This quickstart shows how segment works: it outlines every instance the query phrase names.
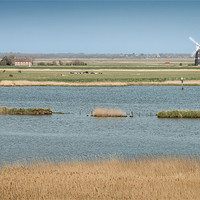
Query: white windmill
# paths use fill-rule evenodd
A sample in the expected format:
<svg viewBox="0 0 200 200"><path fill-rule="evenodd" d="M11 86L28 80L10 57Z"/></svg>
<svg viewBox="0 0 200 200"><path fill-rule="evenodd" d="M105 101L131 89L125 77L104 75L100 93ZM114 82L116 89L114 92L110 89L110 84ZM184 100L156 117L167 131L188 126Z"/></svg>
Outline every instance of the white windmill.
<svg viewBox="0 0 200 200"><path fill-rule="evenodd" d="M195 56L195 66L199 66L200 64L200 44L195 41L192 37L189 37L190 40L196 45L196 49L193 53L192 56Z"/></svg>

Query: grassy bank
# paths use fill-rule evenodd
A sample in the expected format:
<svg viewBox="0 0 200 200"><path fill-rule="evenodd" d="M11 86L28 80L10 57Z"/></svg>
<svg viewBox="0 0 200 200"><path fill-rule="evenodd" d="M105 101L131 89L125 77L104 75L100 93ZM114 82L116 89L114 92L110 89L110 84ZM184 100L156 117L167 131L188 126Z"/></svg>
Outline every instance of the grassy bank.
<svg viewBox="0 0 200 200"><path fill-rule="evenodd" d="M19 108L14 108L0 107L0 115L50 115L52 114L52 110L51 109L35 108L26 108L28 109L21 108L17 109Z"/></svg>
<svg viewBox="0 0 200 200"><path fill-rule="evenodd" d="M21 74L17 71L8 71L4 72L0 71L0 81L6 80L15 81L21 80L34 81L43 81L66 82L103 82L107 81L116 82L155 82L176 81L180 81L181 85L180 77L184 77L184 81L200 80L200 71L192 72L194 71L106 71L96 72L96 74L88 73L90 74L82 73L85 71L79 71L75 74L71 74L70 71L21 71Z"/></svg>
<svg viewBox="0 0 200 200"><path fill-rule="evenodd" d="M159 118L200 118L200 111L182 111L177 110L173 111L163 111L158 113L157 116Z"/></svg>
<svg viewBox="0 0 200 200"><path fill-rule="evenodd" d="M60 69L83 70L92 70L109 69L180 69L178 70L185 69L195 69L200 70L199 67L193 66L187 66L183 67L177 66L167 66L163 65L155 66L149 65L151 66L140 65L134 66L124 65L106 66L92 65L90 66L54 66L33 66L30 68L31 67L19 66L0 66L0 69L36 69L52 69L56 71L56 69Z"/></svg>
<svg viewBox="0 0 200 200"><path fill-rule="evenodd" d="M199 160L186 158L185 159L177 158L148 158L150 159L132 160L116 160L87 162L57 163L38 163L30 165L21 165L17 164L12 166L7 165L0 169L0 199L9 200L22 199L41 199L45 200L54 199L65 200L63 199L78 200L93 200L97 199L102 200L109 200L113 199L117 200L134 199L147 199L151 200L162 199L178 199L182 200L189 199L195 200L199 199L200 193L200 169Z"/></svg>
<svg viewBox="0 0 200 200"><path fill-rule="evenodd" d="M119 82L124 84L122 85L177 85L181 84L180 78L183 77L184 79L184 85L200 85L200 68L193 66L192 67L193 59L189 60L170 59L170 64L168 65L165 64L166 59L142 59L138 60L120 59L87 59L81 60L88 64L85 66L68 66L64 65L52 66L38 66L37 64L44 61L47 62L51 62L53 61L44 59L35 61L35 66L30 67L18 66L20 67L10 66L0 66L0 86L8 86L23 85L23 83L15 83L15 81L46 82L51 82L76 83L95 83L92 85L96 86L96 82L100 83L111 82ZM3 81L14 81L10 84L1 83ZM63 59L64 63L65 63L71 60L67 59L67 60ZM50 83L42 84L43 85L55 85ZM168 83L166 82L173 81L173 83ZM63 86L66 84L59 84ZM91 84L87 85L91 87ZM110 84L105 85L109 86ZM111 84L112 86L115 84Z"/></svg>

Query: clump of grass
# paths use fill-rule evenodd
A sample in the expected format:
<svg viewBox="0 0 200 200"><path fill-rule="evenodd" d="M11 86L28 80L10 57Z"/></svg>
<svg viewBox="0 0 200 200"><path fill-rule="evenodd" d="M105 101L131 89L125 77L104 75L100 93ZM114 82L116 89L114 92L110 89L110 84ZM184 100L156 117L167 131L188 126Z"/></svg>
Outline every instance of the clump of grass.
<svg viewBox="0 0 200 200"><path fill-rule="evenodd" d="M109 108L94 108L96 109L92 112L92 116L95 117L127 117L126 111L125 113L122 109L117 109L111 108L113 109Z"/></svg>
<svg viewBox="0 0 200 200"><path fill-rule="evenodd" d="M157 113L157 117L160 118L200 118L200 111L184 111L177 110L173 111L164 111Z"/></svg>
<svg viewBox="0 0 200 200"><path fill-rule="evenodd" d="M31 200L40 199L47 200L52 199L95 200L109 200L114 199L118 200L137 199L147 199L151 200L158 199L179 199L184 200L188 199L195 200L199 199L200 195L200 169L199 160L196 158L145 158L147 159L127 160L121 160L113 159L105 161L66 162L56 163L37 163L29 165L23 164L25 165L18 164L10 166L6 165L0 168L0 199L8 200L13 200L17 199L24 200L28 199Z"/></svg>
<svg viewBox="0 0 200 200"><path fill-rule="evenodd" d="M40 108L26 108L28 109L21 108L17 109L19 108L14 108L0 107L0 115L50 115L52 114L52 110L50 108L46 109Z"/></svg>

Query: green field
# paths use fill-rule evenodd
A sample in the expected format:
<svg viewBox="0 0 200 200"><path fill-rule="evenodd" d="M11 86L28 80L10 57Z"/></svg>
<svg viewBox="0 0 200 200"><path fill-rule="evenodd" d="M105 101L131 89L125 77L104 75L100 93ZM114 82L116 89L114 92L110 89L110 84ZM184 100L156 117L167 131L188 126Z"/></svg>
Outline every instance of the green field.
<svg viewBox="0 0 200 200"><path fill-rule="evenodd" d="M94 72L98 74L70 74L70 72L62 71L23 71L20 73L17 71L8 71L4 72L0 71L0 81L5 80L20 80L39 81L43 81L76 82L101 82L108 81L131 82L156 82L171 81L180 80L181 77L184 77L184 80L200 80L200 71L195 72L191 71L171 71L167 72L157 71L138 71L140 72L134 71L102 71L101 74L98 72ZM10 77L11 73L13 77Z"/></svg>
<svg viewBox="0 0 200 200"><path fill-rule="evenodd" d="M30 68L35 69L78 69L82 70L93 69L199 69L199 67L197 67L193 66L194 62L194 60L193 59L189 60L170 60L170 65L166 65L165 62L167 60L161 59L155 59L135 60L130 60L118 59L110 60L112 59L101 60L97 60L90 59L86 60L80 60L86 62L88 66L66 66L66 63L70 60L64 61L62 62L64 63L61 67L60 65L56 66L38 66L37 64L41 62L49 63L52 60L38 60L34 61L34 65ZM21 66L17 67L11 66L0 66L0 69L8 68L25 69L30 69L29 67L25 67Z"/></svg>
<svg viewBox="0 0 200 200"><path fill-rule="evenodd" d="M31 67L27 67L3 66L0 67L0 81L9 80L17 81L21 80L32 81L42 81L71 82L104 82L108 81L115 82L128 82L126 83L135 82L139 83L142 82L151 82L149 83L157 82L161 83L167 81L179 81L181 77L184 77L184 80L194 80L200 80L200 67L196 67L192 65L194 59L188 60L170 60L170 64L166 65L164 59L145 59L141 60L111 59L89 59L85 60L80 60L86 62L88 66L66 66L66 63L70 60L63 60L64 65L60 66L39 66L36 64L42 61L46 62L50 62L50 60L40 60L34 61L35 65ZM148 71L133 71L136 70L146 70ZM33 68L35 71L28 70ZM169 69L172 71L165 71ZM100 70L98 71L91 71L93 70ZM134 70L132 71L125 71L127 70ZM85 71L89 72L84 74ZM191 71L196 70L198 71Z"/></svg>

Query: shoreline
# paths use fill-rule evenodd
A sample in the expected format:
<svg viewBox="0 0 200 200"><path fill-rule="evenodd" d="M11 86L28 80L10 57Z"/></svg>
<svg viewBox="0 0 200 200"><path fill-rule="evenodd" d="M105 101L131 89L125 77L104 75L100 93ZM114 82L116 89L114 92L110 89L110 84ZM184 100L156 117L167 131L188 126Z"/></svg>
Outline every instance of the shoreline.
<svg viewBox="0 0 200 200"><path fill-rule="evenodd" d="M83 87L92 87L111 86L147 86L151 85L158 86L181 86L181 82L179 81L175 81L155 82L113 82L109 81L101 82L66 82L46 81L32 81L22 80L18 81L2 80L4 81L0 81L0 87L20 86L56 86ZM184 86L200 86L200 80L192 80L190 81L184 81Z"/></svg>

